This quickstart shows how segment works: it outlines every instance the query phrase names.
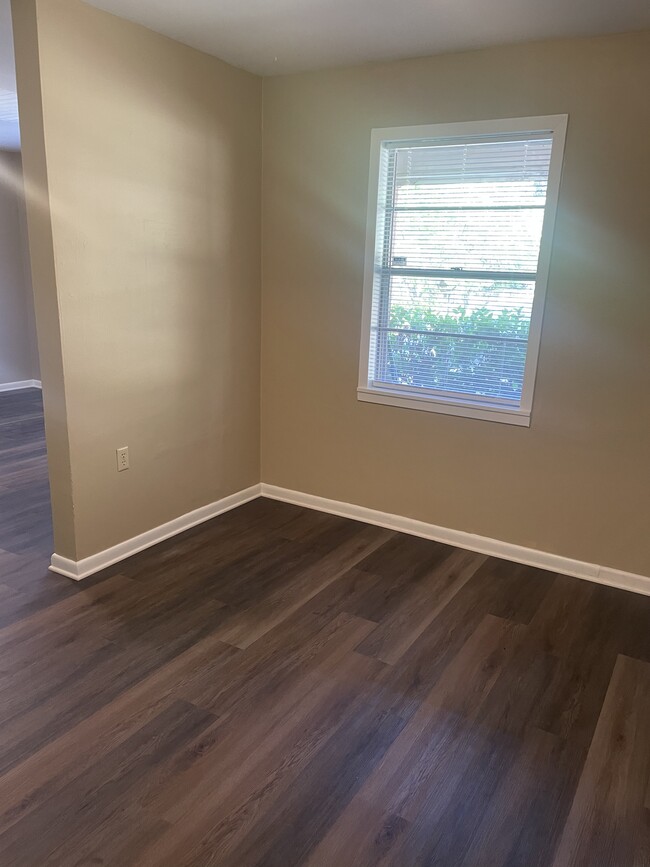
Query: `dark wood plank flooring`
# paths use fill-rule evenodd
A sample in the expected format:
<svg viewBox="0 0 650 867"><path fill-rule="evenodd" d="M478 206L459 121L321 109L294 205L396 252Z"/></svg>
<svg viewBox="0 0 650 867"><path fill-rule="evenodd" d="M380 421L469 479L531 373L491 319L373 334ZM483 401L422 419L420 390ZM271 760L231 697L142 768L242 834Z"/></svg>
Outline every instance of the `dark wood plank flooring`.
<svg viewBox="0 0 650 867"><path fill-rule="evenodd" d="M0 550L19 555L49 556L52 552L52 541L49 490L41 392L35 388L10 392L0 393Z"/></svg>
<svg viewBox="0 0 650 867"><path fill-rule="evenodd" d="M106 865L336 867L441 865L445 867L648 867L650 863L650 599L261 498L77 585L46 571L51 546L40 397L35 391L0 395L0 864L7 867Z"/></svg>

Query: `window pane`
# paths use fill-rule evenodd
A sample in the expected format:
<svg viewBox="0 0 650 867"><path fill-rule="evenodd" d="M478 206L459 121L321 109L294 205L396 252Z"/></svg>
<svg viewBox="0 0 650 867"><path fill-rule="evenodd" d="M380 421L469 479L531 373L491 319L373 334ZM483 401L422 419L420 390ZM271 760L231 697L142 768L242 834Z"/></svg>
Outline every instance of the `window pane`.
<svg viewBox="0 0 650 867"><path fill-rule="evenodd" d="M418 211L394 211L391 259L390 265L397 267L453 270L508 271L536 273L543 219L543 209L520 210Z"/></svg>
<svg viewBox="0 0 650 867"><path fill-rule="evenodd" d="M382 372L377 378L382 383L462 393L469 395L516 400L520 399L522 386L527 344L458 335L454 336L442 336L434 334L415 334L407 332L387 332L384 351L385 359Z"/></svg>
<svg viewBox="0 0 650 867"><path fill-rule="evenodd" d="M389 279L388 308L384 323L376 328L377 342L375 381L405 386L451 391L499 399L520 400L535 282L484 281L392 275Z"/></svg>
<svg viewBox="0 0 650 867"><path fill-rule="evenodd" d="M393 275L390 279L390 292L387 325L393 328L486 335L527 339L535 287L534 282L486 281Z"/></svg>
<svg viewBox="0 0 650 867"><path fill-rule="evenodd" d="M552 143L552 139L533 139L520 141L443 144L405 148L395 147L394 204L398 206L413 205L443 206L490 205L544 205ZM392 199L393 191L389 190Z"/></svg>

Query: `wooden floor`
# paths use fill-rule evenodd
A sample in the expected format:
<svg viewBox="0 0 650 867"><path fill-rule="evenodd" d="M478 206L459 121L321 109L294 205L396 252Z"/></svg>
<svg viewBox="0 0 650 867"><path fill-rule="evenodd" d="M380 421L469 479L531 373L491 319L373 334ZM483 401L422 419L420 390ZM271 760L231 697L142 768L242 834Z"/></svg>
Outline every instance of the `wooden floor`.
<svg viewBox="0 0 650 867"><path fill-rule="evenodd" d="M4 867L107 865L364 867L370 865L646 867L650 862L650 599L268 500L258 500L114 567L111 573L77 584L45 572L50 551L42 429L38 393L0 395L0 718L0 864Z"/></svg>
<svg viewBox="0 0 650 867"><path fill-rule="evenodd" d="M3 551L26 556L36 556L41 562L52 554L52 539L48 479L41 392L35 388L18 391L0 393L0 559Z"/></svg>

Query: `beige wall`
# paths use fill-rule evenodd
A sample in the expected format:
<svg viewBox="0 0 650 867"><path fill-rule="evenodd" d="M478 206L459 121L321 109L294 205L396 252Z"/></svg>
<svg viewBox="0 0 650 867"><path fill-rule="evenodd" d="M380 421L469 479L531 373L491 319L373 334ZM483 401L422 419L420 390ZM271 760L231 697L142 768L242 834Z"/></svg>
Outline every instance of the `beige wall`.
<svg viewBox="0 0 650 867"><path fill-rule="evenodd" d="M28 211L45 391L49 454L61 486L53 488L56 552L75 561L259 481L259 360L261 80L217 60L74 0L14 0L16 47L26 176L33 189ZM115 448L127 445L130 450L131 470L117 474ZM51 339L52 367L47 366L42 343ZM44 199L52 214L49 227L40 206ZM57 363L54 333L60 329L60 358ZM42 113L34 111L42 88ZM40 65L40 76L34 76L35 58Z"/></svg>
<svg viewBox="0 0 650 867"><path fill-rule="evenodd" d="M39 378L33 302L27 250L27 239L20 152L0 151L0 384L9 383Z"/></svg>
<svg viewBox="0 0 650 867"><path fill-rule="evenodd" d="M650 364L648 335L650 328L650 202L648 148L650 132L650 33L542 43L265 80L264 101L262 476L266 482L642 574L650 574ZM569 113L569 126L531 429L358 402L356 398L370 130L375 127L564 113Z"/></svg>

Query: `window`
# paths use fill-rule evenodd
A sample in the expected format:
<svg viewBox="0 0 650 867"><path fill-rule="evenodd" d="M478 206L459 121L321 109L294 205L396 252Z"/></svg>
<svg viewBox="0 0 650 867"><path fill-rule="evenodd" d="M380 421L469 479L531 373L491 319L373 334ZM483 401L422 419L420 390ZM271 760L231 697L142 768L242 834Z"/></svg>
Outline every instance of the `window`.
<svg viewBox="0 0 650 867"><path fill-rule="evenodd" d="M567 119L562 116L373 130L361 360L358 396L361 400L529 426L554 219Z"/></svg>

